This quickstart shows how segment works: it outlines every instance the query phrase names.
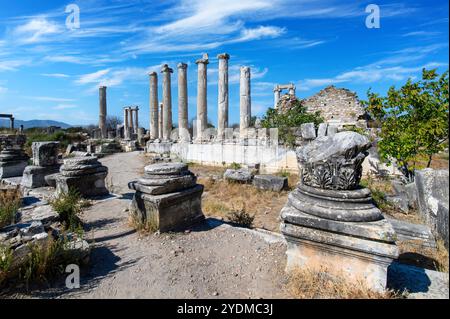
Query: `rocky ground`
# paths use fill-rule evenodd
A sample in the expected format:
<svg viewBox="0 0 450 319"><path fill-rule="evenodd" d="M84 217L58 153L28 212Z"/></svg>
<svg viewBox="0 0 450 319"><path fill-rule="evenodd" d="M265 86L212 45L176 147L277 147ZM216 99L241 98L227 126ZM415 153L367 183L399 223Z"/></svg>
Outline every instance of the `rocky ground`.
<svg viewBox="0 0 450 319"><path fill-rule="evenodd" d="M31 292L31 297L44 298L289 298L284 271L285 263L285 244L281 236L271 232L233 227L217 219L210 217L203 223L183 233L175 233L145 236L137 233L129 226L127 209L133 193L127 187L128 182L141 175L147 159L140 152L118 153L104 158L100 161L109 168L108 186L115 194L96 202L81 216L86 226L86 236L92 247L90 266L82 270L81 287L75 290L67 290L64 286L64 278L49 289L36 289ZM409 288L413 293L408 296L412 298L441 297L448 298L448 274L444 274L401 265L393 267L389 276L389 285L398 289ZM30 294L14 294L13 297L30 297Z"/></svg>

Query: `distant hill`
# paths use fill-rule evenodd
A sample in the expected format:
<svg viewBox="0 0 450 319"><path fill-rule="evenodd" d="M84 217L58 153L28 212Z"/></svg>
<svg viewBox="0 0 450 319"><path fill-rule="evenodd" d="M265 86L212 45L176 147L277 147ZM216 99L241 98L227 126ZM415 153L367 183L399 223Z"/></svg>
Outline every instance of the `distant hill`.
<svg viewBox="0 0 450 319"><path fill-rule="evenodd" d="M34 120L24 121L15 119L15 127L18 128L22 125L24 126L24 129L36 127L43 127L56 126L60 127L64 129L71 127L72 126L66 123L50 120ZM0 119L0 127L8 127L9 129L10 122L9 124L9 119Z"/></svg>

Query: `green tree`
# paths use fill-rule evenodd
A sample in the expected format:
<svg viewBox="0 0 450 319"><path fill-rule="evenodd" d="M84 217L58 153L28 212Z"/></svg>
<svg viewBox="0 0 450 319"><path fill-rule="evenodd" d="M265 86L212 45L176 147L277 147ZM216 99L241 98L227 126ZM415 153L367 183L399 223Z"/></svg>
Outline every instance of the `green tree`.
<svg viewBox="0 0 450 319"><path fill-rule="evenodd" d="M444 149L444 143L448 137L449 79L447 70L440 77L434 69L430 70L422 69L422 80L414 82L410 79L398 90L393 86L388 90L386 98L368 90L368 101L364 102L366 109L370 115L381 123L380 140L378 144L381 157L389 164L395 159L400 169L408 181L414 181L414 170L418 168L417 159L425 156L428 160L426 167L430 167L433 155Z"/></svg>
<svg viewBox="0 0 450 319"><path fill-rule="evenodd" d="M314 123L316 126L324 121L319 112L309 113L307 109L299 99L291 101L291 107L283 112L279 112L278 110L271 108L268 109L261 122L262 128L278 128L278 135L281 141L286 145L292 147L295 145L295 136L292 129L298 127L302 124L307 123Z"/></svg>

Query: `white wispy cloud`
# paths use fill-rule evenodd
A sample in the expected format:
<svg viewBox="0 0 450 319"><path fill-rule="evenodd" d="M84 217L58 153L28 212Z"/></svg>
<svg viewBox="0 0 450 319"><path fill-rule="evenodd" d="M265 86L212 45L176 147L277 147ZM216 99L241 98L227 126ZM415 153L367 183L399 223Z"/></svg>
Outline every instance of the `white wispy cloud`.
<svg viewBox="0 0 450 319"><path fill-rule="evenodd" d="M8 88L1 86L0 87L0 94L3 94L7 92L8 90Z"/></svg>
<svg viewBox="0 0 450 319"><path fill-rule="evenodd" d="M61 32L61 27L54 23L48 20L44 17L39 18L34 18L30 20L24 24L16 27L12 33L16 41L27 44L40 42L45 40L46 36L56 34Z"/></svg>
<svg viewBox="0 0 450 319"><path fill-rule="evenodd" d="M47 77L60 78L69 78L70 76L66 74L60 73L44 73L40 75Z"/></svg>
<svg viewBox="0 0 450 319"><path fill-rule="evenodd" d="M440 32L432 31L412 31L414 32L409 32L402 35L404 37L409 37L420 36L427 37L439 35L441 34Z"/></svg>
<svg viewBox="0 0 450 319"><path fill-rule="evenodd" d="M14 71L18 70L21 66L23 66L28 64L32 61L29 59L12 59L8 60L0 60L0 72L3 71Z"/></svg>
<svg viewBox="0 0 450 319"><path fill-rule="evenodd" d="M52 108L55 110L59 110L72 109L77 107L77 105L71 104L65 104L61 103L63 104L59 104Z"/></svg>
<svg viewBox="0 0 450 319"><path fill-rule="evenodd" d="M44 96L28 96L27 99L30 99L38 101L57 102L71 102L76 101L73 99L56 97Z"/></svg>

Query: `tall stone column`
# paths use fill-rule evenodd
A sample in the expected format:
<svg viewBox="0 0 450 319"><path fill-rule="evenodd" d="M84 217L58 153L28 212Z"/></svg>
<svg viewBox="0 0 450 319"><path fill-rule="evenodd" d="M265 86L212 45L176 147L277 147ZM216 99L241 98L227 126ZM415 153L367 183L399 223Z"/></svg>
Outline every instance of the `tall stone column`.
<svg viewBox="0 0 450 319"><path fill-rule="evenodd" d="M251 72L249 67L241 67L240 70L240 135L242 139L245 135L246 137L247 130L250 125L251 117Z"/></svg>
<svg viewBox="0 0 450 319"><path fill-rule="evenodd" d="M10 129L13 130L14 130L15 124L14 126L15 119L16 118L12 117L10 119Z"/></svg>
<svg viewBox="0 0 450 319"><path fill-rule="evenodd" d="M103 138L107 138L107 132L106 121L107 111L106 90L106 86L100 86L99 89L99 128L101 132L101 137Z"/></svg>
<svg viewBox="0 0 450 319"><path fill-rule="evenodd" d="M135 128L134 130L136 134L138 133L139 129L139 118L138 116L139 108L137 105L134 111L135 111Z"/></svg>
<svg viewBox="0 0 450 319"><path fill-rule="evenodd" d="M163 138L163 107L163 103L160 103L159 107L160 107L159 113L158 124L159 125L158 138L161 139Z"/></svg>
<svg viewBox="0 0 450 319"><path fill-rule="evenodd" d="M277 109L277 106L280 99L280 95L281 91L278 86L275 86L274 91L274 109Z"/></svg>
<svg viewBox="0 0 450 319"><path fill-rule="evenodd" d="M134 127L133 110L130 106L128 110L129 114L129 129L131 134L133 134L135 130ZM131 139L131 136L130 137Z"/></svg>
<svg viewBox="0 0 450 319"><path fill-rule="evenodd" d="M126 106L124 109L124 139L129 139L129 122L128 113L128 109Z"/></svg>
<svg viewBox="0 0 450 319"><path fill-rule="evenodd" d="M292 83L290 87L289 88L289 92L288 90L289 95L294 96L295 96L295 89L296 89L294 85Z"/></svg>
<svg viewBox="0 0 450 319"><path fill-rule="evenodd" d="M228 86L228 65L229 55L225 53L217 55L218 60L219 58L218 91L218 118L217 135L218 139L223 139L225 130L228 126L228 111L229 107Z"/></svg>
<svg viewBox="0 0 450 319"><path fill-rule="evenodd" d="M171 89L171 73L173 73L173 69L169 68L167 64L164 64L161 69L161 73L163 73L163 102L164 106L163 119L163 141L170 141L170 136L172 125L171 110L172 106Z"/></svg>
<svg viewBox="0 0 450 319"><path fill-rule="evenodd" d="M157 73L153 72L149 74L150 78L150 134L150 139L157 139L159 136L159 126L158 119L159 121L158 110L158 92Z"/></svg>
<svg viewBox="0 0 450 319"><path fill-rule="evenodd" d="M209 63L209 59L208 54L203 54L202 58L197 60L196 63L198 67L197 97L197 126L196 124L197 132L197 139L200 140L202 139L202 133L206 130L207 126L207 66Z"/></svg>
<svg viewBox="0 0 450 319"><path fill-rule="evenodd" d="M186 140L188 136L187 134L188 130L188 105L187 82L187 64L183 63L179 63L177 67L178 67L178 116L179 136L181 140Z"/></svg>

